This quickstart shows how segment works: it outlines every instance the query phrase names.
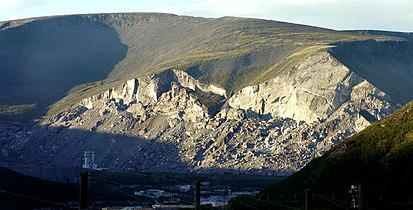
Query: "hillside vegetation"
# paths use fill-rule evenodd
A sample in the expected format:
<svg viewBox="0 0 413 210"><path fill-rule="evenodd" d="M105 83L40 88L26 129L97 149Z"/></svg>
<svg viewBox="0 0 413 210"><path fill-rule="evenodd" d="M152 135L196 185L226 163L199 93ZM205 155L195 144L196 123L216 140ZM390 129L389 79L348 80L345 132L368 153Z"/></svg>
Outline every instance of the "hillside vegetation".
<svg viewBox="0 0 413 210"><path fill-rule="evenodd" d="M131 13L127 14L105 14L62 16L27 19L0 23L0 70L2 74L0 81L0 118L27 120L42 116L50 105L49 117L83 98L99 93L128 79L151 74L173 68L187 71L191 76L217 85L230 91L235 91L252 84L258 84L268 80L314 53L331 48L336 43L362 42L368 40L378 41L378 46L383 41L405 40L404 38L379 35L368 35L355 32L342 32L314 27L266 20L231 17L212 19L152 13Z"/></svg>
<svg viewBox="0 0 413 210"><path fill-rule="evenodd" d="M412 193L413 180L411 179L413 172L413 100L404 107L388 117L373 124L361 132L347 139L339 144L322 156L313 160L300 171L276 185L262 192L261 195L269 196L276 202L280 202L291 205L304 205L301 203L292 203L288 196L298 195L301 200L305 189L312 189L313 193L334 197L339 200L350 201L350 196L348 192L352 184L361 184L363 195L363 202L365 206L377 209L409 209L412 207L409 200ZM318 199L317 204L320 209L327 208L323 202ZM263 205L262 202L255 202L257 206Z"/></svg>

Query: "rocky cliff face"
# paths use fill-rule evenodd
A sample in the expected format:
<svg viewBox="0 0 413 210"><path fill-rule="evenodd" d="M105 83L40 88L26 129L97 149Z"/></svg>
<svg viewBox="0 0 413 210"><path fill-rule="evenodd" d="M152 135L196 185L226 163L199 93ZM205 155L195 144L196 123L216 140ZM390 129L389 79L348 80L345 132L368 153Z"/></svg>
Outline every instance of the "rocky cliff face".
<svg viewBox="0 0 413 210"><path fill-rule="evenodd" d="M320 52L305 59L286 72L262 84L246 87L231 95L224 89L211 84L204 83L177 69L164 71L158 74L132 79L116 87L111 88L104 92L85 99L44 122L44 127L40 129L28 128L21 130L21 135L11 143L7 143L3 150L3 157L18 157L26 161L40 162L62 165L77 165L84 150L96 150L98 166L119 170L197 171L202 172L225 171L239 171L255 173L267 173L288 174L301 168L312 159L320 155L337 143L368 126L371 122L392 113L398 106L383 92L339 62L327 52ZM204 95L219 98L217 111L212 113L208 111ZM3 139L12 138L4 134ZM19 144L18 148L11 146Z"/></svg>
<svg viewBox="0 0 413 210"><path fill-rule="evenodd" d="M379 119L388 113L390 106L387 101L383 103L376 100L384 101L385 94L357 75L327 53L319 53L306 59L289 71L263 84L247 87L243 89L229 100L230 107L249 110L260 115L276 116L284 118L290 118L299 121L304 121L308 123L327 118L343 106L365 99L377 106L378 112L373 114ZM371 111L369 107L363 107ZM363 88L364 92L359 91Z"/></svg>

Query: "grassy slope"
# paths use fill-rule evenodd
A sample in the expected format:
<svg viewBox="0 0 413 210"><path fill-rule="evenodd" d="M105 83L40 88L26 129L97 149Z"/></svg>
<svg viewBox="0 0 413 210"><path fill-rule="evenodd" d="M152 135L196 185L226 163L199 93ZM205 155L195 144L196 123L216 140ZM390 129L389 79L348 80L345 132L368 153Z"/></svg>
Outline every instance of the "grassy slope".
<svg viewBox="0 0 413 210"><path fill-rule="evenodd" d="M51 17L3 23L0 33L0 41L7 44L0 51L0 63L4 64L1 70L7 76L0 79L0 85L5 92L2 96L1 105L38 104L40 111L51 105L48 116L53 115L83 98L103 91L128 79L158 72L171 68L185 70L196 78L216 84L230 91L235 91L252 84L257 84L269 79L286 69L290 68L301 60L320 50L325 50L335 43L361 41L370 39L381 40L392 40L400 38L343 32L301 25L265 20L230 17L212 19L151 13L132 13L128 14L105 14ZM95 33L104 34L94 38ZM71 88L70 94L64 97ZM27 44L18 40L26 40ZM18 72L17 76L11 72ZM84 43L74 44L80 41ZM30 94L24 94L32 90ZM7 110L13 110L12 106Z"/></svg>
<svg viewBox="0 0 413 210"><path fill-rule="evenodd" d="M110 22L119 31L122 41L127 44L129 48L127 57L117 65L106 80L104 86L89 86L74 92L66 98L53 106L48 115L54 114L63 108L83 97L100 92L128 78L138 77L162 71L166 69L173 68L184 70L196 78L219 85L230 91L236 91L251 84L257 84L272 78L284 70L290 68L306 57L321 50L327 50L331 44L338 42L359 41L370 39L381 40L392 40L397 38L381 36L362 35L287 23L273 21L243 18L228 17L213 19L198 18L160 14L154 15L150 21L139 15L125 15L125 22L113 24L113 20L118 17L105 17L105 21ZM138 29L144 28L148 29L147 24L151 24L154 27L147 31L142 32ZM146 39L148 36L160 41L156 43ZM125 29L125 23L136 23ZM142 43L137 37L144 39L149 42Z"/></svg>

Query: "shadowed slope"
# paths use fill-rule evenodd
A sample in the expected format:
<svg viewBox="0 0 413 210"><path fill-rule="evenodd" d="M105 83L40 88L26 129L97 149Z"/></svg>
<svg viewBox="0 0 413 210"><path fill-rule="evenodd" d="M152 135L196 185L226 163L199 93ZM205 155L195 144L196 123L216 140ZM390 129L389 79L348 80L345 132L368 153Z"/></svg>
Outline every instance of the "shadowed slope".
<svg viewBox="0 0 413 210"><path fill-rule="evenodd" d="M388 94L396 101L401 104L405 104L412 99L413 93L413 42L409 41L397 41L377 42L373 40L369 40L367 41L338 43L335 48L330 49L330 53L341 62L356 73L370 82L376 87Z"/></svg>
<svg viewBox="0 0 413 210"><path fill-rule="evenodd" d="M32 109L26 116L38 116L44 113L45 108L51 105L65 96L70 89L77 85L104 79L117 63L126 56L127 47L121 43L117 32L106 24L78 16L64 16L54 18L36 19L20 25L3 28L0 32L0 88L0 109L13 109L13 105L27 105L27 107L19 107L24 109L28 107ZM16 119L12 112L10 116L7 111L0 114L1 117Z"/></svg>
<svg viewBox="0 0 413 210"><path fill-rule="evenodd" d="M96 155L95 160L99 167L119 171L174 171L187 172L191 170L187 163L182 161L177 146L171 143L156 139L152 139L123 134L121 131L113 132L89 131L64 127L48 127L36 125L29 125L25 126L12 124L4 124L0 123L0 130L3 134L0 139L2 161L19 162L24 163L71 167L79 167L82 163L82 159L84 151L95 151ZM133 127L133 124L128 124Z"/></svg>

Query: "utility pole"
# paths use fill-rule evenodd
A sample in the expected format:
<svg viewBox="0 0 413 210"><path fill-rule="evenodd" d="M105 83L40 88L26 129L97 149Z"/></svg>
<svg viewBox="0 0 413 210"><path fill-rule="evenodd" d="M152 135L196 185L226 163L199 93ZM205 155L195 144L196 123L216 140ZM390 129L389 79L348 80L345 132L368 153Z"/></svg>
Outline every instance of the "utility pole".
<svg viewBox="0 0 413 210"><path fill-rule="evenodd" d="M362 208L362 193L361 184L359 184L358 189L358 195L359 193L358 200L359 210L363 209Z"/></svg>
<svg viewBox="0 0 413 210"><path fill-rule="evenodd" d="M200 181L198 180L196 181L195 182L195 208L196 210L200 210Z"/></svg>
<svg viewBox="0 0 413 210"><path fill-rule="evenodd" d="M305 210L312 210L312 194L311 189L306 189L305 192Z"/></svg>
<svg viewBox="0 0 413 210"><path fill-rule="evenodd" d="M357 185L351 185L351 187L349 191L352 196L351 207L351 209L357 209L361 210L362 208L362 197L361 184Z"/></svg>
<svg viewBox="0 0 413 210"><path fill-rule="evenodd" d="M84 171L80 173L80 187L79 204L80 204L79 207L80 210L86 210L87 208L87 200L88 182L88 172L86 171Z"/></svg>

